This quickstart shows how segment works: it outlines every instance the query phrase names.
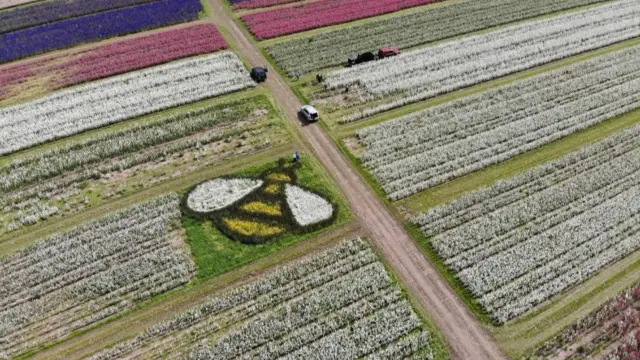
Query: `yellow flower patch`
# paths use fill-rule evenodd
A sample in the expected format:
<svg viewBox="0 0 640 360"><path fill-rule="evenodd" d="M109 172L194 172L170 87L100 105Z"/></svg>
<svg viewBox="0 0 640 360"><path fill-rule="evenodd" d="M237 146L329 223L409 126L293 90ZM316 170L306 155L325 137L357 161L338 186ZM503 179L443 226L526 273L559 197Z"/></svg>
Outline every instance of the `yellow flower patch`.
<svg viewBox="0 0 640 360"><path fill-rule="evenodd" d="M281 208L279 204L269 204L261 202L256 201L245 204L242 207L243 210L254 213L261 213L274 216L278 215L282 215Z"/></svg>
<svg viewBox="0 0 640 360"><path fill-rule="evenodd" d="M250 236L254 235L263 236L270 236L280 234L285 230L283 228L262 223L254 221L249 221L245 220L224 218L223 220L228 227L232 230L245 236Z"/></svg>
<svg viewBox="0 0 640 360"><path fill-rule="evenodd" d="M265 192L272 194L278 194L280 190L280 186L277 184L270 184L265 188Z"/></svg>
<svg viewBox="0 0 640 360"><path fill-rule="evenodd" d="M268 179L275 181L287 182L291 182L292 181L291 177L285 174L279 173L272 173L267 176Z"/></svg>

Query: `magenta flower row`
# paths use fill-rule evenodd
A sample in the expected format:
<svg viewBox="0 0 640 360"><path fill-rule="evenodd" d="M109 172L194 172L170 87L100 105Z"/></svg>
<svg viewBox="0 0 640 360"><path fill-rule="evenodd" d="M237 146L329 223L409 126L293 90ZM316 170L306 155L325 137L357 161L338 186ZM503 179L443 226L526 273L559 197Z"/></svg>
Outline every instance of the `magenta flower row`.
<svg viewBox="0 0 640 360"><path fill-rule="evenodd" d="M313 29L393 12L403 9L431 3L439 0L321 0L301 5L267 10L242 16L243 20L253 34L259 39L266 39Z"/></svg>
<svg viewBox="0 0 640 360"><path fill-rule="evenodd" d="M29 84L36 84L41 87L43 80L45 89L50 91L127 72L165 63L181 58L214 52L228 47L227 43L217 28L212 24L197 24L186 27L158 33L151 35L117 42L69 55L48 57L44 59L26 64L18 64L4 67L0 69L0 101L15 95L17 91L27 91Z"/></svg>

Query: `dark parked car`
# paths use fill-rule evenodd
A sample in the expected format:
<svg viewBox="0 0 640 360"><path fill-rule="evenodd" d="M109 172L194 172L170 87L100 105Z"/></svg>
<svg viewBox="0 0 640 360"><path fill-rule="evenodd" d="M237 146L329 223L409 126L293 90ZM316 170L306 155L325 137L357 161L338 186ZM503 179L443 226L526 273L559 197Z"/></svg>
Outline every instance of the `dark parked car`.
<svg viewBox="0 0 640 360"><path fill-rule="evenodd" d="M348 60L348 65L351 66L358 64L375 60L375 55L371 52L366 52L361 54L360 54L355 57L350 57Z"/></svg>
<svg viewBox="0 0 640 360"><path fill-rule="evenodd" d="M267 74L268 70L266 68L260 67L254 67L251 71L251 77L254 81L258 83L263 82L267 79Z"/></svg>

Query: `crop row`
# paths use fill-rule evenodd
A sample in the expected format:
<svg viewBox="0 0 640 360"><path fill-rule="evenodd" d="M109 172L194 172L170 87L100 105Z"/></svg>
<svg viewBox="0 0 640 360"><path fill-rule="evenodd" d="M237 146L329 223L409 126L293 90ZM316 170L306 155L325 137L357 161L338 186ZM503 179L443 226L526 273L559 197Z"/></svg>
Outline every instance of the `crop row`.
<svg viewBox="0 0 640 360"><path fill-rule="evenodd" d="M401 48L408 48L509 23L576 7L600 2L604 0L569 0L565 1L539 0L524 2L517 0L498 0L489 2L470 0L450 2L442 6L427 7L418 11L325 32L282 41L266 47L266 50L279 66L292 76L297 71L305 73L344 64L348 56L368 51L375 51L381 47L390 46Z"/></svg>
<svg viewBox="0 0 640 360"><path fill-rule="evenodd" d="M72 47L82 43L100 40L193 20L197 19L202 7L200 0L158 0L156 1L117 9L53 22L0 35L0 64L55 50Z"/></svg>
<svg viewBox="0 0 640 360"><path fill-rule="evenodd" d="M39 2L21 7L0 12L0 34L45 24L51 23L62 20L115 9L123 7L138 5L144 3L151 2L157 0L100 0L88 2L83 0L54 0L52 1Z"/></svg>
<svg viewBox="0 0 640 360"><path fill-rule="evenodd" d="M403 9L430 3L437 0L320 0L301 5L268 10L248 14L241 17L252 33L259 39L266 39L313 29L393 12Z"/></svg>
<svg viewBox="0 0 640 360"><path fill-rule="evenodd" d="M231 5L232 3L234 9L238 10L239 9L253 9L273 6L301 1L302 0L231 0Z"/></svg>
<svg viewBox="0 0 640 360"><path fill-rule="evenodd" d="M62 203L65 208L75 202L73 196L80 184L87 185L97 179L109 178L113 173L121 173L122 181L129 176L127 170L142 166L158 164L186 164L194 155L199 158L190 166L185 165L183 172L194 171L204 166L224 160L238 152L245 153L255 152L283 143L286 139L286 132L280 125L269 119L269 113L257 114L271 109L269 102L262 95L232 102L224 102L214 105L207 105L155 118L127 128L110 131L46 151L18 158L0 168L0 213L5 219L5 230L12 231L45 219L58 211ZM49 201L53 197L57 198L56 202Z"/></svg>
<svg viewBox="0 0 640 360"><path fill-rule="evenodd" d="M86 82L165 63L182 58L214 52L226 48L228 45L214 24L199 24L132 39L124 40L68 55L52 56L39 61L26 64L17 64L0 69L0 100L27 94L32 96Z"/></svg>
<svg viewBox="0 0 640 360"><path fill-rule="evenodd" d="M0 260L1 307L0 316L0 358L10 358L27 350L64 337L95 322L116 314L147 298L188 282L195 272L195 267L189 256L178 246L172 244L172 238L179 236L171 231L180 217L178 195L167 195L113 214L81 226L65 233L44 239L32 246Z"/></svg>
<svg viewBox="0 0 640 360"><path fill-rule="evenodd" d="M366 147L361 160L381 184L391 199L395 200L408 196L458 177L508 159L603 121L640 107L640 47L638 46L599 57L570 66L448 103L361 130L357 135Z"/></svg>
<svg viewBox="0 0 640 360"><path fill-rule="evenodd" d="M335 71L328 75L324 85L330 90L348 88L360 91L364 100L372 100L394 94L403 94L399 99L359 111L342 119L341 122L354 121L393 108L476 84L618 42L640 35L637 19L640 14L640 3L633 0L624 0L577 12L542 20L528 22L480 35L468 37L351 68Z"/></svg>
<svg viewBox="0 0 640 360"><path fill-rule="evenodd" d="M0 154L7 154L49 141L168 108L240 90L254 85L242 63L235 54L227 52L178 61L148 69L122 75L64 90L31 102L1 109L0 114Z"/></svg>
<svg viewBox="0 0 640 360"><path fill-rule="evenodd" d="M114 359L133 354L140 358L152 358L159 355L174 357L180 355L193 359L226 359L327 358L354 359L370 355L372 359L386 359L390 350L408 356L417 351L429 352L429 336L422 323L373 252L363 240L357 239L344 242L336 247L280 268L252 283L232 290L219 296L206 299L203 303L147 329L132 339L121 343L94 355L93 360Z"/></svg>
<svg viewBox="0 0 640 360"><path fill-rule="evenodd" d="M587 279L609 264L628 255L640 248L640 139L640 126L634 126L628 130L546 164L418 216L414 220L431 239L431 243L446 264L458 272L458 277L498 322L504 322L523 313L567 288Z"/></svg>

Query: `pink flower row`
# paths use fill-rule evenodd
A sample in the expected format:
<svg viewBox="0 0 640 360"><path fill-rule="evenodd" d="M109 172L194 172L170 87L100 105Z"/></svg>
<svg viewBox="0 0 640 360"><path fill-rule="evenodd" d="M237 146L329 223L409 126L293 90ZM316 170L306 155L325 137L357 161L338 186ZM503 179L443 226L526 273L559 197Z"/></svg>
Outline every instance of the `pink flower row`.
<svg viewBox="0 0 640 360"><path fill-rule="evenodd" d="M243 20L254 35L260 39L266 39L313 29L393 12L438 1L439 0L321 0L297 6L267 10L242 16Z"/></svg>
<svg viewBox="0 0 640 360"><path fill-rule="evenodd" d="M41 0L4 0L0 1L0 9L2 9L20 5L38 1L43 1Z"/></svg>
<svg viewBox="0 0 640 360"><path fill-rule="evenodd" d="M233 4L233 8L237 10L240 9L252 9L268 7L276 5L291 3L300 1L302 0L247 0Z"/></svg>
<svg viewBox="0 0 640 360"><path fill-rule="evenodd" d="M18 91L23 92L29 91L30 95L59 89L81 83L161 64L181 58L214 52L228 47L227 43L214 24L197 24L186 27L167 31L143 37L125 40L69 55L51 57L35 62L4 67L0 69L0 100L4 100L12 96L16 96Z"/></svg>

